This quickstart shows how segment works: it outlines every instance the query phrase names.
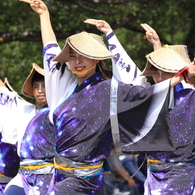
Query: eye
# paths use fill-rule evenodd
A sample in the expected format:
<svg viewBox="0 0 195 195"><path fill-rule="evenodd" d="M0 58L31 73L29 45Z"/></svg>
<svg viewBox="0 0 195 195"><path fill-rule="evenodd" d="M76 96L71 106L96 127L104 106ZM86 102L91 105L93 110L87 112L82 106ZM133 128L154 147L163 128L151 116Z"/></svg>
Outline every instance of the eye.
<svg viewBox="0 0 195 195"><path fill-rule="evenodd" d="M37 85L33 85L33 88L36 89L40 86Z"/></svg>
<svg viewBox="0 0 195 195"><path fill-rule="evenodd" d="M76 53L75 52L71 50L69 53L69 57L72 58L76 58Z"/></svg>
<svg viewBox="0 0 195 195"><path fill-rule="evenodd" d="M71 58L76 58L76 56L71 54L68 56Z"/></svg>

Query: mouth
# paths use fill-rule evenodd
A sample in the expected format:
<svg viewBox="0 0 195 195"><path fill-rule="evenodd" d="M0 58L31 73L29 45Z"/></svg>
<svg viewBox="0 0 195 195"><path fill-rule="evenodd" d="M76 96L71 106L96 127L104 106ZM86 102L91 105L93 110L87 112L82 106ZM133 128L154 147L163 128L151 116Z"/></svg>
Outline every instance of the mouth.
<svg viewBox="0 0 195 195"><path fill-rule="evenodd" d="M44 96L37 96L37 99L46 99L46 97Z"/></svg>
<svg viewBox="0 0 195 195"><path fill-rule="evenodd" d="M79 72L83 71L85 68L84 66L77 66L79 67L75 67L75 70Z"/></svg>

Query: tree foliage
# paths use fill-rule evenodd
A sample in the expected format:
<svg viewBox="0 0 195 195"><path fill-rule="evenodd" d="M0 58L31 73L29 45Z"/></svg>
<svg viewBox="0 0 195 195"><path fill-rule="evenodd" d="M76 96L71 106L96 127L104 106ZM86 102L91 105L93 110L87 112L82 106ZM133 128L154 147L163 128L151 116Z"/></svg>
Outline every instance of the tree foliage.
<svg viewBox="0 0 195 195"><path fill-rule="evenodd" d="M48 6L50 11L52 23L55 32L61 46L63 46L66 37L73 34L84 30L102 35L94 26L82 23L85 19L90 18L101 19L105 20L110 24L118 38L128 53L142 71L145 65L145 55L152 51L152 46L145 38L145 31L140 27L140 23L147 23L153 27L158 33L163 44L184 44L188 46L190 58L192 59L195 51L195 8L193 0L182 0L178 1L170 0L165 0L161 1L157 0L97 0L43 0ZM1 54L0 63L0 79L7 77L15 90L20 92L22 85L28 74L31 68L31 64L34 62L42 66L42 46L40 32L39 18L31 9L28 4L14 0L1 1L0 34L0 50ZM108 67L111 62L107 62Z"/></svg>

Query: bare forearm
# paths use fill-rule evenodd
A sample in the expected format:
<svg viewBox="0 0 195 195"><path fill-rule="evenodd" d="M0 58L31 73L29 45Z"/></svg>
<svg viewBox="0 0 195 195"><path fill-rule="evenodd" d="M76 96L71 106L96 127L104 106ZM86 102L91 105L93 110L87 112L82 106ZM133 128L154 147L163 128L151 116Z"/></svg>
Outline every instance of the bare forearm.
<svg viewBox="0 0 195 195"><path fill-rule="evenodd" d="M177 84L179 83L184 79L183 76L178 76L180 77L173 77L171 80L171 84L170 82L171 86L172 87L173 87Z"/></svg>
<svg viewBox="0 0 195 195"><path fill-rule="evenodd" d="M156 42L158 43L153 44L153 47L154 51L160 49L162 46L161 42Z"/></svg>
<svg viewBox="0 0 195 195"><path fill-rule="evenodd" d="M49 42L54 41L56 41L56 37L53 30L50 19L50 15L48 11L43 12L40 16L40 18L41 32L43 45L44 45Z"/></svg>

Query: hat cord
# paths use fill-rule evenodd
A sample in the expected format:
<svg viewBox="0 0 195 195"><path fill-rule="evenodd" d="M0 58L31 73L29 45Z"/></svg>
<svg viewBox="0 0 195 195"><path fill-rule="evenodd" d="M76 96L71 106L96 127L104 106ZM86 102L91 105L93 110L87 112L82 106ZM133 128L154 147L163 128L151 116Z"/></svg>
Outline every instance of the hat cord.
<svg viewBox="0 0 195 195"><path fill-rule="evenodd" d="M112 78L112 72L101 68L99 61L98 64L97 64L100 71L105 77Z"/></svg>

